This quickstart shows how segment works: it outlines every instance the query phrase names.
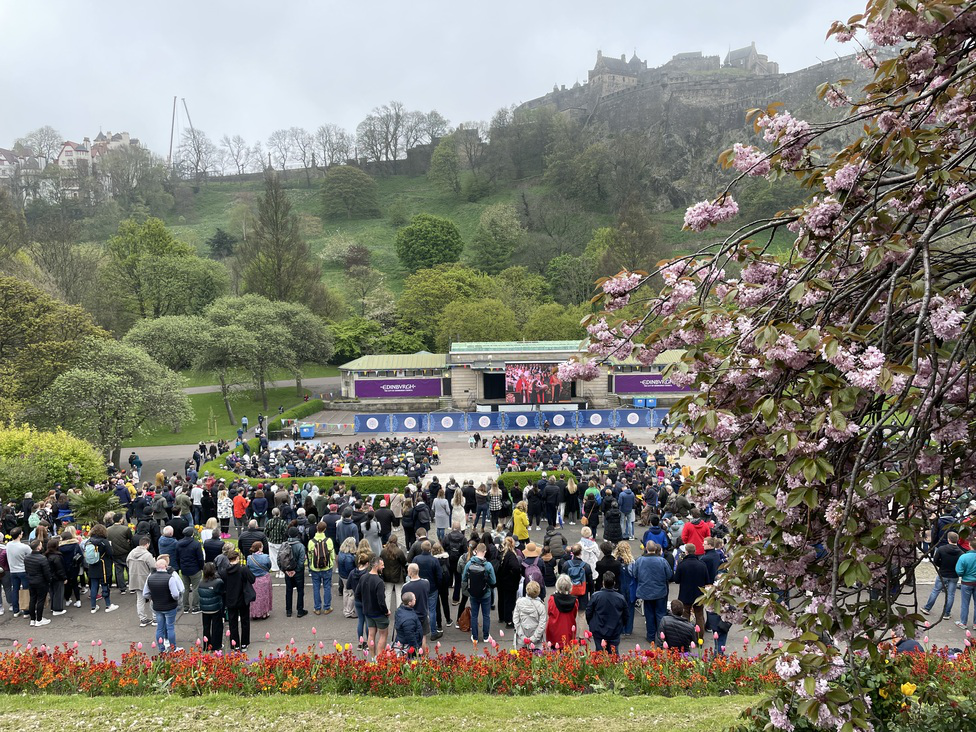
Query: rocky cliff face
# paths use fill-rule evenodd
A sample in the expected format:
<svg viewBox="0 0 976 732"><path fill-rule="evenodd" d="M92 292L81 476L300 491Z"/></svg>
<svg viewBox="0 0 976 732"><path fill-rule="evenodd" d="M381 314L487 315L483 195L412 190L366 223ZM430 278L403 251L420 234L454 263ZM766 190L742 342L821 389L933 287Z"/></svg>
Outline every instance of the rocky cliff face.
<svg viewBox="0 0 976 732"><path fill-rule="evenodd" d="M754 134L744 118L748 110L779 102L796 115L812 121L825 121L838 118L844 110L833 109L817 98L816 90L820 84L844 78L853 79L855 89L867 82L871 74L855 63L853 57L845 57L786 74L755 76L739 70L727 69L696 73L670 70L667 66L643 72L635 87L600 96L598 89L589 84L552 93L522 105L525 109L552 106L583 125L600 125L612 134L625 131L644 131L655 150L662 183L662 198L654 207L665 208L709 195L727 175L716 164L717 155L735 141L755 142Z"/></svg>

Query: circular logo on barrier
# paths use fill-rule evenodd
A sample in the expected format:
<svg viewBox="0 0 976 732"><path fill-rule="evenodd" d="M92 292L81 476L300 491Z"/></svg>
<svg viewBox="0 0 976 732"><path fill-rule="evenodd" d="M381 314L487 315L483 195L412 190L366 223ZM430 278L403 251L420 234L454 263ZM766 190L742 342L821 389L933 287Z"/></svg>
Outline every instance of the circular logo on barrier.
<svg viewBox="0 0 976 732"><path fill-rule="evenodd" d="M627 422L632 425L637 425L640 419L638 413L630 413L627 417Z"/></svg>
<svg viewBox="0 0 976 732"><path fill-rule="evenodd" d="M441 424L443 428L448 429L452 428L454 424L453 418L449 417L445 417L441 419Z"/></svg>
<svg viewBox="0 0 976 732"><path fill-rule="evenodd" d="M558 414L553 416L552 423L557 426L563 426L565 423L565 416Z"/></svg>
<svg viewBox="0 0 976 732"><path fill-rule="evenodd" d="M516 424L521 427L525 427L528 423L527 417L523 415L519 415L515 420Z"/></svg>
<svg viewBox="0 0 976 732"><path fill-rule="evenodd" d="M597 414L590 415L590 421L592 425L597 426L602 424L603 419L601 415Z"/></svg>
<svg viewBox="0 0 976 732"><path fill-rule="evenodd" d="M366 427L371 430L376 430L379 425L379 421L375 418L368 418L366 421Z"/></svg>
<svg viewBox="0 0 976 732"><path fill-rule="evenodd" d="M483 428L488 428L491 424L491 418L487 416L483 416L478 419L478 425Z"/></svg>
<svg viewBox="0 0 976 732"><path fill-rule="evenodd" d="M415 429L417 426L417 420L412 417L408 417L404 419L403 425L408 429Z"/></svg>

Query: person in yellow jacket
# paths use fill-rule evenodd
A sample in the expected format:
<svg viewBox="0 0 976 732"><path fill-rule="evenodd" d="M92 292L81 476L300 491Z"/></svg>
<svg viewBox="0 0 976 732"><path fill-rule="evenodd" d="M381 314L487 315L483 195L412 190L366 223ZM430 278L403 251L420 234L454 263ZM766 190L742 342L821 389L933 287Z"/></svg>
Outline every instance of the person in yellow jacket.
<svg viewBox="0 0 976 732"><path fill-rule="evenodd" d="M517 541L520 549L524 547L529 538L529 525L527 513L527 505L525 501L520 501L515 507L513 511L513 533Z"/></svg>

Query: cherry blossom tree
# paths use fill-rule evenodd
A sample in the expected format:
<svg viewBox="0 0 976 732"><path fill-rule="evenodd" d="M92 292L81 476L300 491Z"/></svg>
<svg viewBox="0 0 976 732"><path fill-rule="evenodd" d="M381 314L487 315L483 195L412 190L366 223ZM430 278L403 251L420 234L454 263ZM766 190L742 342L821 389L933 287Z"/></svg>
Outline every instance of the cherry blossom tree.
<svg viewBox="0 0 976 732"><path fill-rule="evenodd" d="M770 662L787 683L752 714L751 729L886 729L887 705L868 681L884 660L883 641L913 635L925 619L919 614L913 579L924 534L936 516L955 514L961 535L968 537L974 517L969 505L976 487L976 340L976 249L973 245L976 142L976 14L973 1L869 0L864 13L833 25L828 35L858 45L858 62L875 70L874 79L857 93L843 82L823 85L819 96L840 113L833 123L811 124L776 106L749 112L759 144L738 143L720 156L720 163L738 174L716 198L688 208L684 227L697 232L736 218L735 187L748 176L794 177L811 192L804 205L740 227L733 234L696 254L664 262L656 273L624 272L602 281L602 313L588 324L592 360L562 365L560 378L594 378L598 359L631 355L648 365L665 349L684 349L683 358L668 371L671 382L697 390L671 411L675 444L707 459L689 488L733 529L728 571L707 594L712 607L759 639L786 638ZM827 151L824 138L851 140L840 150Z"/></svg>

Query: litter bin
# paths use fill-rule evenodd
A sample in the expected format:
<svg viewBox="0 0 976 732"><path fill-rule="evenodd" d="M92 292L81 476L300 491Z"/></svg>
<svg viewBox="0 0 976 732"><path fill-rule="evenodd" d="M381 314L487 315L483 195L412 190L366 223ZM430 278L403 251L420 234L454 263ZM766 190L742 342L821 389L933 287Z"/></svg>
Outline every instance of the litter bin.
<svg viewBox="0 0 976 732"><path fill-rule="evenodd" d="M646 402L644 398L633 398L633 406L636 408L643 408Z"/></svg>
<svg viewBox="0 0 976 732"><path fill-rule="evenodd" d="M315 434L315 424L302 424L299 428L299 434L302 439L309 439L314 438Z"/></svg>

